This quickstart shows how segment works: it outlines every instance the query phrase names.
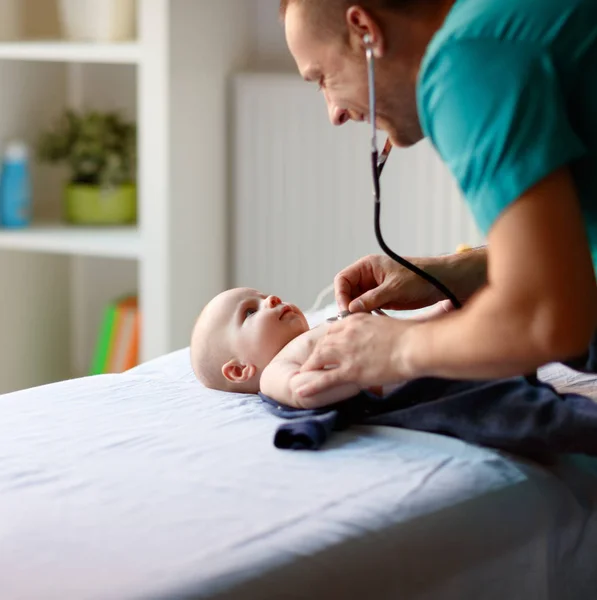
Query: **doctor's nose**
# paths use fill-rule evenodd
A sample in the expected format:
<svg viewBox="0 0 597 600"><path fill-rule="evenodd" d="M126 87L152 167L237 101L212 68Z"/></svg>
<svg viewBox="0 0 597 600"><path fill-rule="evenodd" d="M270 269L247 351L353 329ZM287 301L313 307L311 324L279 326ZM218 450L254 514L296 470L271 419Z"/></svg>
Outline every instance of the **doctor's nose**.
<svg viewBox="0 0 597 600"><path fill-rule="evenodd" d="M328 112L329 110L329 118L333 126L340 126L346 123L350 118L349 112L336 106L329 105Z"/></svg>
<svg viewBox="0 0 597 600"><path fill-rule="evenodd" d="M273 308L281 304L282 302L280 298L276 296L271 295L266 298L266 306L269 308Z"/></svg>

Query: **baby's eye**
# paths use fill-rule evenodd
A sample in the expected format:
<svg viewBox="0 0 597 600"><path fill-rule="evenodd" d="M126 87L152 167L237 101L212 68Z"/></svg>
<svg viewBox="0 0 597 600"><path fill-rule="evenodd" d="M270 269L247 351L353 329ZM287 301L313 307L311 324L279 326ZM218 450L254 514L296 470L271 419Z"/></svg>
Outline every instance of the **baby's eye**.
<svg viewBox="0 0 597 600"><path fill-rule="evenodd" d="M256 313L258 311L254 308L249 308L245 310L245 318L247 318Z"/></svg>

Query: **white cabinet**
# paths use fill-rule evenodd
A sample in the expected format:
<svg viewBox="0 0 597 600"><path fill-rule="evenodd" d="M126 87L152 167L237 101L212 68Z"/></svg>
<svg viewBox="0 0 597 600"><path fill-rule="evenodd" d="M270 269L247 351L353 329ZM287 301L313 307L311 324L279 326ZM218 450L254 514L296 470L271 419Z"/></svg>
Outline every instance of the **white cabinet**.
<svg viewBox="0 0 597 600"><path fill-rule="evenodd" d="M117 293L137 291L142 315L141 357L143 361L186 345L198 310L227 284L228 245L227 240L229 100L229 76L249 64L255 28L254 2L250 0L138 0L138 41L102 44L55 41L21 41L0 43L0 140L19 135L31 142L67 105L122 109L137 118L139 134L139 224L132 228L74 228L62 224L58 218L62 180L54 168L35 166L35 223L25 231L0 230L0 393L84 374L88 367L104 303Z"/></svg>

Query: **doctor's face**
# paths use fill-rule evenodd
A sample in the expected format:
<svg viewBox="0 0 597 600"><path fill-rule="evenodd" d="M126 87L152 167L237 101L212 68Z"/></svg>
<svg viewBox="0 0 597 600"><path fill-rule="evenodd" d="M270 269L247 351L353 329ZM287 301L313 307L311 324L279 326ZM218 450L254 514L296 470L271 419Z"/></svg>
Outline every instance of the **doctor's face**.
<svg viewBox="0 0 597 600"><path fill-rule="evenodd" d="M287 44L301 74L304 79L318 86L326 101L330 122L338 127L349 121L369 121L369 100L367 63L361 36L349 31L346 36L336 33L325 34L304 13L306 8L299 3L290 3L285 18L285 28ZM377 96L376 127L388 134L395 146L411 146L423 138L417 112L416 97L416 84L417 70L396 60L390 61L385 55L376 60L376 90Z"/></svg>

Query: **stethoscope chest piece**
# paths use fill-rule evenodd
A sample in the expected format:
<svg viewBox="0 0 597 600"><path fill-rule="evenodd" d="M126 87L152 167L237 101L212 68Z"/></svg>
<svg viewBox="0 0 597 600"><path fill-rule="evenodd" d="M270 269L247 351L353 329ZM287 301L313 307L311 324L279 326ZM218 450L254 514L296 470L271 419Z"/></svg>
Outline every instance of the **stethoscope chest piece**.
<svg viewBox="0 0 597 600"><path fill-rule="evenodd" d="M326 319L326 322L330 322L328 323L335 322L344 319L354 314L347 310L346 310L340 312L335 316L330 317Z"/></svg>
<svg viewBox="0 0 597 600"><path fill-rule="evenodd" d="M357 313L353 313L347 310L339 312L336 316L330 317L326 319L326 322L330 323L342 320L354 314L359 314ZM372 312L373 314L383 316L388 316L382 310L378 309L374 309Z"/></svg>

